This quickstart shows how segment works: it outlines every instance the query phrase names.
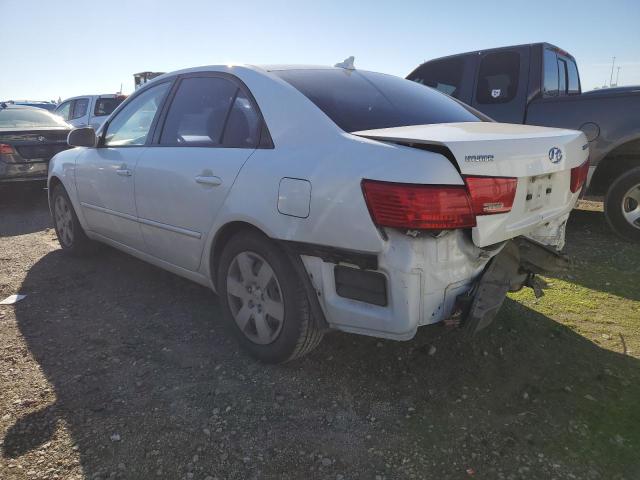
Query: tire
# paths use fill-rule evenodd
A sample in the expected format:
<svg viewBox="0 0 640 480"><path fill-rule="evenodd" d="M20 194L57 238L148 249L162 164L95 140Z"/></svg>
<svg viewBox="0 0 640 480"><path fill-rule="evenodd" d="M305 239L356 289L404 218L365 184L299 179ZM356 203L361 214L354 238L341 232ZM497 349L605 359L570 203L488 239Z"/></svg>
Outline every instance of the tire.
<svg viewBox="0 0 640 480"><path fill-rule="evenodd" d="M640 167L636 167L626 172L614 180L605 197L604 206L604 210L606 219L613 231L625 240L636 242L640 242Z"/></svg>
<svg viewBox="0 0 640 480"><path fill-rule="evenodd" d="M83 229L78 219L72 204L66 191L62 185L58 184L53 189L51 196L51 213L57 237L62 250L66 253L77 256L83 256L92 253L96 250L96 243L89 239Z"/></svg>
<svg viewBox="0 0 640 480"><path fill-rule="evenodd" d="M272 241L260 233L246 230L234 235L226 244L220 258L216 283L226 321L243 348L256 359L266 363L283 363L306 355L319 344L324 334L311 312L310 304L303 284L286 254Z"/></svg>

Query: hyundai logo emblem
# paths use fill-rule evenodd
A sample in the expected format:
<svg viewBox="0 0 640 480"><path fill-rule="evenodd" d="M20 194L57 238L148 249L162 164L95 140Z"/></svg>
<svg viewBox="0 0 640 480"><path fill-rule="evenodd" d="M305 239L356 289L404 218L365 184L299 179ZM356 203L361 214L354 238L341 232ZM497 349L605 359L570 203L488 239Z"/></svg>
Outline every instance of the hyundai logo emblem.
<svg viewBox="0 0 640 480"><path fill-rule="evenodd" d="M557 147L554 147L549 150L548 156L550 161L555 164L559 163L562 160L563 156L562 150Z"/></svg>

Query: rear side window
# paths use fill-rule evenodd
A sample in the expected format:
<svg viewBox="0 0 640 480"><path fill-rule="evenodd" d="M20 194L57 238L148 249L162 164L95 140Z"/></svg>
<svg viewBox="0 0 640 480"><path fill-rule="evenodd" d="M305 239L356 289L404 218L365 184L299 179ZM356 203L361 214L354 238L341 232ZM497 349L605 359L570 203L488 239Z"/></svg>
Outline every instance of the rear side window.
<svg viewBox="0 0 640 480"><path fill-rule="evenodd" d="M544 53L544 70L543 95L546 97L553 97L559 95L559 78L557 56L555 52L545 48Z"/></svg>
<svg viewBox="0 0 640 480"><path fill-rule="evenodd" d="M243 92L239 91L234 101L226 123L223 135L223 146L233 148L247 148L254 147L259 142L259 136L260 118L249 100Z"/></svg>
<svg viewBox="0 0 640 480"><path fill-rule="evenodd" d="M96 104L94 108L94 116L103 116L110 115L120 103L124 100L125 96L120 96L118 97L101 97L96 100Z"/></svg>
<svg viewBox="0 0 640 480"><path fill-rule="evenodd" d="M389 75L365 71L338 69L302 69L276 71L272 72L300 91L342 129L347 132L412 125L480 121L479 117L461 103L433 89L405 79Z"/></svg>
<svg viewBox="0 0 640 480"><path fill-rule="evenodd" d="M565 60L558 58L558 88L561 95L565 95L567 88L567 64Z"/></svg>
<svg viewBox="0 0 640 480"><path fill-rule="evenodd" d="M75 119L80 118L86 115L88 107L89 102L89 98L81 98L75 100L73 104L72 113L70 118Z"/></svg>
<svg viewBox="0 0 640 480"><path fill-rule="evenodd" d="M160 139L160 144L169 145L186 145L217 146L221 145L224 128L231 107L238 91L238 87L232 82L224 78L216 77L196 77L194 78L186 78L181 81L166 117Z"/></svg>
<svg viewBox="0 0 640 480"><path fill-rule="evenodd" d="M580 94L580 84L578 72L576 62L568 58L567 63L567 72L568 78L567 95L575 95Z"/></svg>
<svg viewBox="0 0 640 480"><path fill-rule="evenodd" d="M476 95L477 103L484 104L491 104L508 103L516 97L519 83L520 59L520 55L516 52L511 51L509 52L499 52L489 54L483 57L480 65Z"/></svg>
<svg viewBox="0 0 640 480"><path fill-rule="evenodd" d="M427 63L421 66L409 75L408 79L428 86L436 89L451 96L458 98L460 93L460 86L462 82L464 67L464 58L451 58L453 59L440 60Z"/></svg>

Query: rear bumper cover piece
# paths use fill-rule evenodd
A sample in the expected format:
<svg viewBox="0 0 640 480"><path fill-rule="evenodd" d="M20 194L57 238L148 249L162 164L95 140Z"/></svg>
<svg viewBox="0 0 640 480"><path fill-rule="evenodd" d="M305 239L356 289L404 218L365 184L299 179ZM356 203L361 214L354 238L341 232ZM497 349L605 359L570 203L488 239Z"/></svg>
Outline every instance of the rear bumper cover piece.
<svg viewBox="0 0 640 480"><path fill-rule="evenodd" d="M473 289L459 298L459 302L466 313L463 314L463 326L470 334L474 334L490 325L503 303L509 291L516 291L526 286L533 289L537 297L541 296L544 283L534 275L564 271L570 266L568 258L554 249L524 237L517 237L506 244L499 254L492 258L485 270Z"/></svg>

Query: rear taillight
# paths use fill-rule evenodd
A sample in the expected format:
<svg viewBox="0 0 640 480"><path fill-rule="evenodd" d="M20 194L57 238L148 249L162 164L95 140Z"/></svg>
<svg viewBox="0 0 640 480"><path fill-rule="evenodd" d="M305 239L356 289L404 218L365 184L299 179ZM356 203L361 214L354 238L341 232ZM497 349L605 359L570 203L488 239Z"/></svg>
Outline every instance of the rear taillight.
<svg viewBox="0 0 640 480"><path fill-rule="evenodd" d="M517 179L506 177L479 177L467 176L465 179L475 215L483 215L509 212L511 210L515 196L517 185Z"/></svg>
<svg viewBox="0 0 640 480"><path fill-rule="evenodd" d="M589 166L589 162L587 159L584 163L577 167L572 168L571 171L570 189L572 193L578 192L586 182L588 176Z"/></svg>
<svg viewBox="0 0 640 480"><path fill-rule="evenodd" d="M445 186L421 185L363 180L362 185L364 195L374 223L379 226L413 229L448 229L472 227L476 224L469 197L464 186Z"/></svg>
<svg viewBox="0 0 640 480"><path fill-rule="evenodd" d="M476 223L476 216L508 212L512 207L518 179L495 177L465 177L466 185L422 185L365 180L362 183L365 199L374 223L379 226L413 229L431 229L439 230L474 227Z"/></svg>
<svg viewBox="0 0 640 480"><path fill-rule="evenodd" d="M4 144L0 144L0 155L12 155L16 154L16 152L12 145Z"/></svg>

